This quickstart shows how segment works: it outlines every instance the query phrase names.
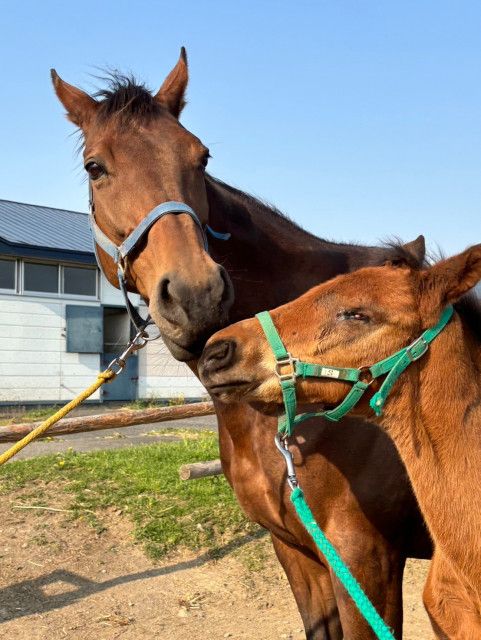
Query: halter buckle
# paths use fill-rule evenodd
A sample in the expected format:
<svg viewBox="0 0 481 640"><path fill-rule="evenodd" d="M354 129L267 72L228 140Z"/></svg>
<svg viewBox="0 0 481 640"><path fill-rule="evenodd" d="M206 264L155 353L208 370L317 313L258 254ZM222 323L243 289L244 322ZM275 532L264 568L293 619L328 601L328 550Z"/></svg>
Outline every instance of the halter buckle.
<svg viewBox="0 0 481 640"><path fill-rule="evenodd" d="M296 368L297 358L293 358L289 352L287 356L276 360L275 369L275 373L279 380L282 381L290 380L295 381L297 377ZM286 373L282 373L281 368L285 367L288 366L292 369Z"/></svg>
<svg viewBox="0 0 481 640"><path fill-rule="evenodd" d="M429 347L429 343L425 340L423 336L421 336L417 339L407 347L406 346L405 352L411 362L414 362L423 356L427 351ZM413 354L413 349L415 351Z"/></svg>

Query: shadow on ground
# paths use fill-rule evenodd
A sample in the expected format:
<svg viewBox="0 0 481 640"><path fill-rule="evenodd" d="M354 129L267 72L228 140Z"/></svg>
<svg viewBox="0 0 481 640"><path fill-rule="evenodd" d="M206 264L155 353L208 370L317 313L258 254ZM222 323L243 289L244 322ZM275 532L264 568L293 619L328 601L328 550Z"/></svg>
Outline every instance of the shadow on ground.
<svg viewBox="0 0 481 640"><path fill-rule="evenodd" d="M198 567L214 559L219 559L251 542L267 535L265 531L261 530L253 534L247 534L234 539L225 545L209 551L191 560L180 562L170 565L121 576L102 582L97 582L83 577L73 572L60 569L34 579L27 580L11 585L0 590L0 603L14 602L22 605L21 609L6 607L2 608L0 623L27 616L65 607L77 601L96 593L104 591L122 584L166 575ZM63 592L52 595L47 595L44 590L53 584L64 585Z"/></svg>

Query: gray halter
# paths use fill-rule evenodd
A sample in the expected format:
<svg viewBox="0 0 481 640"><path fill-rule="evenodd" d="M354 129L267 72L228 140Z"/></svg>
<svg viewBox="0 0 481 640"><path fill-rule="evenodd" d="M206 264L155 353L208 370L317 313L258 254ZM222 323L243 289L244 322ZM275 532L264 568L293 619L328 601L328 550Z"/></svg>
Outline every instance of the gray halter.
<svg viewBox="0 0 481 640"><path fill-rule="evenodd" d="M97 225L95 219L95 210L92 187L89 180L89 218L91 230L94 238L94 246L96 258L99 267L102 271L97 249L97 244L113 259L117 267L117 272L119 287L123 295L127 311L131 321L137 332L143 334L146 339L156 339L148 337L145 331L146 327L153 322L149 316L144 320L140 315L128 297L126 277L125 271L127 262L127 258L154 223L167 214L188 214L199 228L203 239L204 248L208 253L208 244L206 231L216 238L222 240L227 240L231 237L229 233L220 233L213 230L206 224L205 229L198 217L191 207L181 202L169 201L156 206L139 224L123 242L120 246L115 245Z"/></svg>

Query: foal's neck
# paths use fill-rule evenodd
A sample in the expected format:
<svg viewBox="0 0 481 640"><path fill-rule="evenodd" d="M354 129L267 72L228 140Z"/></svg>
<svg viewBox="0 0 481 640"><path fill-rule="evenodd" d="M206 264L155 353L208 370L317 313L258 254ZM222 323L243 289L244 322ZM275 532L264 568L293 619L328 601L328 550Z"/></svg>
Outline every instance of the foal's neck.
<svg viewBox="0 0 481 640"><path fill-rule="evenodd" d="M406 371L406 379L398 382L398 388L388 402L381 422L393 440L405 464L421 509L438 549L444 554L481 595L481 493L478 489L481 485L481 378L479 368L479 346L472 341L459 316L455 315L451 322L430 347L429 354Z"/></svg>
<svg viewBox="0 0 481 640"><path fill-rule="evenodd" d="M212 239L210 249L214 259L226 268L233 282L235 291L235 303L230 315L231 322L249 317L264 309L270 309L294 299L310 288L341 273L348 272L368 264L379 264L388 259L394 251L388 247L371 247L333 243L318 238L302 229L276 210L245 194L208 176L206 180L206 186L210 212L210 224L215 229L232 234L228 243Z"/></svg>

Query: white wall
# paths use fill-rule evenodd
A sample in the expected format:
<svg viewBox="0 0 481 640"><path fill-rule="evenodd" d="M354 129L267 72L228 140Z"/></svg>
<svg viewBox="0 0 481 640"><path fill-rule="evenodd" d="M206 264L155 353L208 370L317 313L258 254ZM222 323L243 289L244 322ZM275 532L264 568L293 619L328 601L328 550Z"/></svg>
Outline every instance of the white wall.
<svg viewBox="0 0 481 640"><path fill-rule="evenodd" d="M198 379L186 365L174 359L161 339L161 338L148 343L139 353L139 387L138 392L140 398L175 398L182 397L189 399L205 396L207 392Z"/></svg>
<svg viewBox="0 0 481 640"><path fill-rule="evenodd" d="M124 306L124 301L123 296L119 289L112 286L101 272L100 283L100 300L103 305L110 306ZM128 294L135 307L140 303L140 296L136 294Z"/></svg>
<svg viewBox="0 0 481 640"><path fill-rule="evenodd" d="M65 305L71 303L98 306L98 302L71 300L62 300L40 297L14 296L0 293L0 402L66 401L79 393L92 382L99 370L100 358L98 354L88 354L66 353L65 320ZM98 391L91 399L99 399Z"/></svg>
<svg viewBox="0 0 481 640"><path fill-rule="evenodd" d="M57 402L70 400L94 380L100 368L100 354L66 353L66 335L65 304L76 304L98 306L100 301L70 298L0 294L0 402L9 403L34 402ZM138 398L171 398L175 397L198 398L206 394L205 389L186 365L175 360L160 339L148 343L139 353L139 369ZM123 299L120 292L109 284L102 275L101 286L101 301L103 305L123 306ZM92 396L92 400L100 400L100 392ZM133 301L138 303L140 296L132 296ZM146 314L147 308L141 304L141 310Z"/></svg>
<svg viewBox="0 0 481 640"><path fill-rule="evenodd" d="M207 392L198 379L192 372L187 365L174 359L160 337L158 339L148 342L146 346L138 352L139 362L139 375L138 394L139 398L180 398L191 399L206 396ZM143 302L139 306L139 314L145 318L149 311Z"/></svg>

